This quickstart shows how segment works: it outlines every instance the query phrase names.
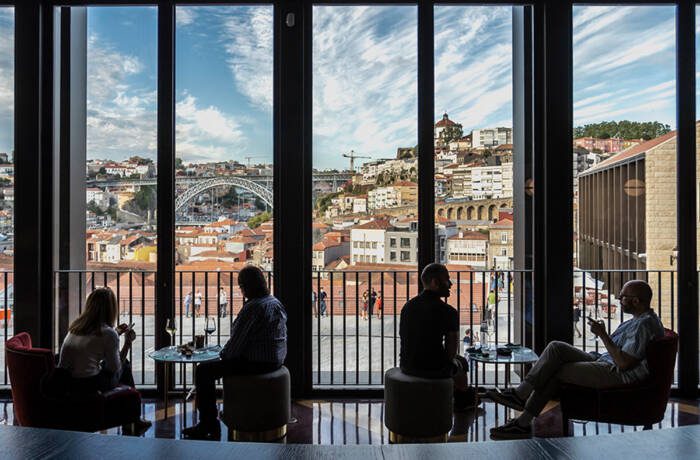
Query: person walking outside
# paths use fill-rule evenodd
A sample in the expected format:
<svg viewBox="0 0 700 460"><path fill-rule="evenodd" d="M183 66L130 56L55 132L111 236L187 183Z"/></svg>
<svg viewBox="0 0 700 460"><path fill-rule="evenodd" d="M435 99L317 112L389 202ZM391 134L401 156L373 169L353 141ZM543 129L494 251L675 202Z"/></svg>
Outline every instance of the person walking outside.
<svg viewBox="0 0 700 460"><path fill-rule="evenodd" d="M317 301L317 297L316 292L312 290L312 296L311 301L312 305L312 309L314 317L318 317L318 308L316 303Z"/></svg>
<svg viewBox="0 0 700 460"><path fill-rule="evenodd" d="M371 291L369 295L369 299L368 315L370 316L374 314L374 308L377 298L377 293L374 288L371 288Z"/></svg>
<svg viewBox="0 0 700 460"><path fill-rule="evenodd" d="M327 306L326 303L327 294L324 289L325 288L321 287L318 294L319 298L319 306L320 312L319 312L322 317L327 316L326 311Z"/></svg>
<svg viewBox="0 0 700 460"><path fill-rule="evenodd" d="M198 289L195 294L194 303L194 312L196 318L200 315L200 310L202 302L202 295L201 293Z"/></svg>
<svg viewBox="0 0 700 460"><path fill-rule="evenodd" d="M583 336L579 328L578 323L580 322L581 316L581 309L578 303L574 306L573 317L574 328L579 338Z"/></svg>
<svg viewBox="0 0 700 460"><path fill-rule="evenodd" d="M363 320L367 320L367 316L368 302L369 294L367 290L365 290L362 295L362 304L361 317Z"/></svg>
<svg viewBox="0 0 700 460"><path fill-rule="evenodd" d="M227 295L224 289L220 287L219 298L219 316L225 318L227 313L227 306L228 302Z"/></svg>
<svg viewBox="0 0 700 460"><path fill-rule="evenodd" d="M184 303L186 315L187 318L191 317L190 316L190 309L192 301L192 292L188 292L185 297L184 299Z"/></svg>
<svg viewBox="0 0 700 460"><path fill-rule="evenodd" d="M379 319L381 318L383 305L383 298L381 294L378 294L376 302L376 318Z"/></svg>

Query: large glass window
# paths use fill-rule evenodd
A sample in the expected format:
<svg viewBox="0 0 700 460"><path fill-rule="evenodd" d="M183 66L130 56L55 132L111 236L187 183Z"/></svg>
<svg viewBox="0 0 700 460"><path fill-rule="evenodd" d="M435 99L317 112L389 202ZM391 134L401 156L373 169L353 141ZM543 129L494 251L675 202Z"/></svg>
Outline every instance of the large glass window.
<svg viewBox="0 0 700 460"><path fill-rule="evenodd" d="M86 295L98 286L109 286L117 296L120 323L134 323L139 339L134 343L130 357L136 383L154 384L153 362L145 356L145 350L154 346L154 334L155 280L157 233L156 225L157 207L156 185L157 167L156 136L157 110L157 10L153 7L89 7L71 9L71 44L72 74L63 78L80 78L79 66L84 65L86 70L85 107L85 132L78 126L80 89L75 85L72 90L71 126L61 128L71 130L71 148L63 152L73 164L81 155L78 136L85 135L85 272L59 276L59 283L72 279L59 296L62 302L69 297L69 323L82 311ZM75 268L79 261L63 262L65 268Z"/></svg>
<svg viewBox="0 0 700 460"><path fill-rule="evenodd" d="M459 312L461 337L469 330L477 342L504 343L515 340L515 318L521 318L524 304L514 288L525 280L525 272L512 272L514 251L513 243L514 203L513 162L523 162L524 158L515 158L513 132L513 8L509 6L489 6L437 5L434 9L434 65L435 95L434 134L435 166L435 261L446 264L452 276L452 294L448 300ZM479 369L488 380L498 379L495 367L485 366Z"/></svg>
<svg viewBox="0 0 700 460"><path fill-rule="evenodd" d="M176 7L176 164L175 235L176 269L175 300L179 323L178 341L192 340L194 334L204 330L206 316L214 318L217 326L212 340L223 343L227 340L234 317L243 305L236 274L244 265L252 263L271 273L273 266L273 209L272 205L273 161L273 6Z"/></svg>
<svg viewBox="0 0 700 460"><path fill-rule="evenodd" d="M0 332L3 336L0 352L4 355L4 341L13 334L12 312L14 296L13 284L14 238L14 78L14 8L0 7L0 166ZM8 384L8 377L4 365L0 370L1 377L0 384Z"/></svg>
<svg viewBox="0 0 700 460"><path fill-rule="evenodd" d="M617 295L623 283L630 279L647 279L654 290L653 306L667 327L676 328L675 279L676 214L675 59L675 7L668 6L575 6L573 16L574 103L574 143L573 147L575 256L574 307L580 312L581 320L575 325L575 342L583 347L599 347L586 327L585 316L604 318L609 329L613 331L624 318Z"/></svg>
<svg viewBox="0 0 700 460"><path fill-rule="evenodd" d="M397 357L393 333L384 335L384 330L394 331L397 311L416 288L417 249L409 242L417 239L417 10L416 6L314 6L313 11L313 145L314 253L323 258L323 270L313 274L314 324L314 383L380 384L385 364L393 364ZM396 245L412 250L395 254ZM342 324L353 324L352 332L340 328Z"/></svg>

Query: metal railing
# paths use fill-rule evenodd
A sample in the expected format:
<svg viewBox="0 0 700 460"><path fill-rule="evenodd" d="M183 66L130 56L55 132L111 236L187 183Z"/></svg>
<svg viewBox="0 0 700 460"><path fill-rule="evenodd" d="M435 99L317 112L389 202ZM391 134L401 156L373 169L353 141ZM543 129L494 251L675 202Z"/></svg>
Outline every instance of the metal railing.
<svg viewBox="0 0 700 460"><path fill-rule="evenodd" d="M314 314L322 311L321 286L325 291L326 316L314 315L312 321L312 374L314 387L350 388L367 387L382 388L384 371L399 364L400 341L398 332L401 309L407 300L418 294L418 273L410 270L377 272L348 270L312 272L313 294L309 292L309 307ZM480 341L484 331L490 344L527 343L525 339L532 331L532 272L515 270L451 271L452 295L447 301L459 311L460 338L470 329L473 345ZM166 326L154 324L155 292L155 271L98 270L78 271L55 271L57 333L56 352L60 349L59 331L82 312L87 294L97 286L109 285L118 297L120 322L137 324L138 340L134 343L130 356L136 382L141 386L155 385L155 365L147 355L153 348L156 328ZM593 339L586 325L586 317L604 318L608 330L612 331L626 318L615 297L624 282L631 279L643 279L649 282L654 292L653 306L666 327L677 330L677 273L671 270L578 270L574 272L573 305L581 306L581 321L576 325L581 336L574 330L574 344L586 351L604 351L603 345ZM177 322L177 344L193 340L195 334L203 333L205 316L216 316L217 328L211 339L212 343L223 344L228 340L233 321L243 304L237 285L237 271L176 271L175 318ZM0 384L6 388L9 384L5 363L4 342L14 334L13 321L14 296L12 271L1 271L0 276L0 326L4 337L0 344ZM483 365L478 375L480 385L495 385L506 380L505 369L492 365ZM182 366L177 375L176 384L186 386L192 383L191 367ZM197 290L201 293L200 317L193 315ZM191 292L190 317L186 316L186 295ZM226 303L219 301L222 288L226 294ZM272 287L272 273L267 273L268 279ZM373 288L376 294L375 302L371 302ZM510 373L511 382L519 376Z"/></svg>
<svg viewBox="0 0 700 460"><path fill-rule="evenodd" d="M314 292L309 294L314 317L312 331L312 351L313 383L315 388L370 388L383 386L384 372L390 368L398 366L400 349L399 324L401 309L408 300L418 294L418 273L414 271L344 271L316 271L312 273ZM451 271L452 291L447 302L457 309L460 323L460 339L470 330L472 345L486 338L493 347L511 342L524 343L527 332L527 323L531 317L532 273L527 270L486 270L482 271ZM498 384L500 378L505 381L506 367L482 363L480 375L482 383Z"/></svg>
<svg viewBox="0 0 700 460"><path fill-rule="evenodd" d="M3 338L0 344L0 369L2 372L2 376L0 379L0 384L5 387L9 386L9 382L5 356L5 342L14 335L14 323L13 319L14 299L14 293L13 289L14 281L14 272L4 270L0 272L0 324L2 328L2 332Z"/></svg>

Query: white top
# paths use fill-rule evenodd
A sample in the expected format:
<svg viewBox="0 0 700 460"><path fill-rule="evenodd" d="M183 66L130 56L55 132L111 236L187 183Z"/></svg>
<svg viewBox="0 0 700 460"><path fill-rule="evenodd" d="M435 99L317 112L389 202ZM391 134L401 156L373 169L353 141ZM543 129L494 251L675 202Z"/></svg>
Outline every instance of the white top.
<svg viewBox="0 0 700 460"><path fill-rule="evenodd" d="M104 324L101 329L102 335L76 335L70 332L65 336L60 352L59 367L69 369L73 378L83 378L95 376L101 371L102 367L115 374L121 370L121 364L119 353L119 337L115 329Z"/></svg>

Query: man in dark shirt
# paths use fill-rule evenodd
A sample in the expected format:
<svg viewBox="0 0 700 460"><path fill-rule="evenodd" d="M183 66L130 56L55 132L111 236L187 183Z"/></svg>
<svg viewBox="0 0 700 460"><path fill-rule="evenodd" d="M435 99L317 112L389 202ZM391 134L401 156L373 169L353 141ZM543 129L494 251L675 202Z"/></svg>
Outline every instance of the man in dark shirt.
<svg viewBox="0 0 700 460"><path fill-rule="evenodd" d="M286 357L287 347L286 311L280 301L270 294L264 274L260 269L254 266L246 266L238 273L238 284L246 301L232 326L230 338L220 353L221 360L205 362L198 365L196 375L196 393L200 422L196 425L183 430L183 437L193 439L215 440L220 438L220 426L217 417L215 389L215 381L223 376L236 375L257 374L271 372L281 367Z"/></svg>
<svg viewBox="0 0 700 460"><path fill-rule="evenodd" d="M459 320L457 310L440 299L450 296L451 283L448 271L444 265L435 263L426 266L421 275L423 290L419 295L409 300L402 309L400 320L400 367L405 374L426 378L439 378L452 377L454 381L454 410L464 410L476 404L476 391L468 386L466 374L468 367L467 361L457 354L459 338Z"/></svg>

